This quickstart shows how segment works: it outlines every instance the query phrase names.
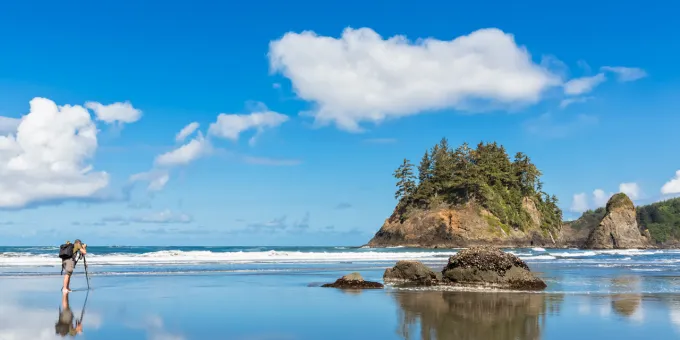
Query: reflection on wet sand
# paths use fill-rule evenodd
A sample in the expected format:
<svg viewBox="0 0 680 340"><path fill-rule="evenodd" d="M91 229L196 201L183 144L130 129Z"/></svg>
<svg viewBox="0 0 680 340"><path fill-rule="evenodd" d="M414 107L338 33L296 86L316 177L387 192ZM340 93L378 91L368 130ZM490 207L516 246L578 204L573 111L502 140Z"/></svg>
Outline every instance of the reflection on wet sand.
<svg viewBox="0 0 680 340"><path fill-rule="evenodd" d="M413 339L415 335L413 330L420 323L420 339L435 339L439 340L458 339L486 339L493 340L516 339L540 339L546 313L558 313L560 305L563 299L561 295L511 293L446 292L445 292L430 291L426 292L401 292L394 294L400 309L400 324L399 335L405 339Z"/></svg>
<svg viewBox="0 0 680 340"><path fill-rule="evenodd" d="M641 308L642 300L642 294L638 293L640 290L640 277L632 276L630 277L618 277L611 280L612 287L611 306L615 313L624 317L638 319L642 317L642 312Z"/></svg>

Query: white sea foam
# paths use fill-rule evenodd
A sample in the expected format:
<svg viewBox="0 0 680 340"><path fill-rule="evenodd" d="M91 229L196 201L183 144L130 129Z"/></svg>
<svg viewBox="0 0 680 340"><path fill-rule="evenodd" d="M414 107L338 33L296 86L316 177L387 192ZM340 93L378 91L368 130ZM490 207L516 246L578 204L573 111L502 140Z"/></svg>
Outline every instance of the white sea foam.
<svg viewBox="0 0 680 340"><path fill-rule="evenodd" d="M193 251L167 250L138 254L130 253L115 253L100 255L95 252L88 254L87 260L90 265L186 265L197 264L280 263L298 263L395 262L399 260L417 260L429 263L438 263L445 262L449 256L456 254L459 250L439 251L391 251L364 249L355 251L349 250L336 252L274 251L253 251L213 252L209 250ZM536 251L534 247L530 253L528 250L512 252L522 259L528 261L574 261L586 263L595 262L606 262L637 259L641 256L658 254L665 252L660 250L638 250L634 249L586 251L582 250L555 252ZM60 266L60 259L52 254L34 254L27 252L0 253L0 267L41 266ZM652 262L680 262L680 259L657 259ZM615 255L626 256L622 259L612 258L607 257Z"/></svg>
<svg viewBox="0 0 680 340"><path fill-rule="evenodd" d="M532 248L533 251L541 252L545 252L546 250L545 248L537 247L536 248Z"/></svg>
<svg viewBox="0 0 680 340"><path fill-rule="evenodd" d="M530 261L533 260L555 260L556 258L556 257L548 255L538 255L536 256L526 256L524 257L520 256L521 259Z"/></svg>
<svg viewBox="0 0 680 340"><path fill-rule="evenodd" d="M583 257L596 256L597 254L596 252L590 251L586 251L584 252L573 252L553 253L549 253L550 255L558 257Z"/></svg>
<svg viewBox="0 0 680 340"><path fill-rule="evenodd" d="M308 252L286 251L244 252L180 251L176 250L166 250L140 254L128 254L120 253L101 255L90 253L87 257L88 265L127 265L134 264L138 265L189 264L216 263L315 263L352 262L414 260L434 260L445 261L447 257L456 253L455 251L449 252L376 252L369 251L359 252ZM0 266L60 266L60 259L51 255L18 254L14 252L10 257L0 256Z"/></svg>
<svg viewBox="0 0 680 340"><path fill-rule="evenodd" d="M617 249L615 250L602 250L594 251L598 254L619 255L635 256L650 255L651 255L663 253L664 252L660 250L656 251L652 251L636 249Z"/></svg>

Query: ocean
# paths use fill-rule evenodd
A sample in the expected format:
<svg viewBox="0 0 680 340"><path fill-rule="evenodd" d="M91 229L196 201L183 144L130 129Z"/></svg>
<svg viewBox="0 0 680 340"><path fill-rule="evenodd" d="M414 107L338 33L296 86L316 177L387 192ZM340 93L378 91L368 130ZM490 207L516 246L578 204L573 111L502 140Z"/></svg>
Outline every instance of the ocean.
<svg viewBox="0 0 680 340"><path fill-rule="evenodd" d="M383 290L353 292L318 287L356 270L368 280L382 281L382 272L400 259L420 260L438 271L458 249L441 249L333 247L105 247L89 246L87 260L91 288L88 292L81 260L72 279L69 303L77 314L86 305L82 337L90 339L299 339L521 339L602 339L680 338L680 250L593 250L532 248L504 249L522 258L549 286L544 292L519 292L441 288L418 288L402 289L388 286ZM59 247L0 247L0 340L21 339L57 339L54 328L62 304Z"/></svg>

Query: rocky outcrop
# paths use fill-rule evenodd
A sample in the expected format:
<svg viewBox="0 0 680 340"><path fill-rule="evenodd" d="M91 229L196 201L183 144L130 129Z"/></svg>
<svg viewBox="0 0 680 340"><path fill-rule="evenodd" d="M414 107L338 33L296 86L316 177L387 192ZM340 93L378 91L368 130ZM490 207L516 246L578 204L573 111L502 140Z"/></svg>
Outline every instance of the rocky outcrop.
<svg viewBox="0 0 680 340"><path fill-rule="evenodd" d="M620 249L645 248L649 245L649 241L640 231L636 218L636 210L634 205L628 196L623 193L618 193L610 198L606 207L606 213L600 222L590 233L585 243L584 247L590 249Z"/></svg>
<svg viewBox="0 0 680 340"><path fill-rule="evenodd" d="M360 274L355 272L344 276L340 278L333 283L325 284L320 287L325 287L347 289L379 289L384 287L384 285L377 282L365 281Z"/></svg>
<svg viewBox="0 0 680 340"><path fill-rule="evenodd" d="M532 199L525 198L522 205L530 220L530 226L524 231L515 229L503 224L499 219L488 211L472 203L459 206L448 206L444 205L439 208L427 210L413 209L405 218L396 210L384 223L380 229L367 245L371 247L405 246L409 247L448 248L465 247L479 245L491 245L514 247L529 247L534 246L551 247L555 246L555 236L541 228L541 215Z"/></svg>
<svg viewBox="0 0 680 340"><path fill-rule="evenodd" d="M441 273L437 273L435 272L427 266L417 261L398 261L393 268L387 268L384 273L383 278L384 282L388 283L404 284L408 284L422 286L428 286L435 285L441 280Z"/></svg>
<svg viewBox="0 0 680 340"><path fill-rule="evenodd" d="M543 281L532 273L526 263L513 254L503 252L496 248L483 246L466 249L451 257L443 271L443 283L471 286L487 286L501 288L524 290L542 290L548 286Z"/></svg>

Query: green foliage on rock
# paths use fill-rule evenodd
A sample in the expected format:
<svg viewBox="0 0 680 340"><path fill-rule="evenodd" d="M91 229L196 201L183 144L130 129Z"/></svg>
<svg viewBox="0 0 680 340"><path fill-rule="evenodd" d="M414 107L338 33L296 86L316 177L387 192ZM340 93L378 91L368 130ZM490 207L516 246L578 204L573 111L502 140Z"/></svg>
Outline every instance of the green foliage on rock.
<svg viewBox="0 0 680 340"><path fill-rule="evenodd" d="M649 230L653 240L658 243L675 242L680 242L680 198L672 199L643 206L637 208L637 217L638 223L641 228Z"/></svg>
<svg viewBox="0 0 680 340"><path fill-rule="evenodd" d="M611 211L618 208L627 209L633 209L635 208L634 204L628 196L624 193L617 193L611 197L607 203L606 208L607 211Z"/></svg>
<svg viewBox="0 0 680 340"><path fill-rule="evenodd" d="M580 230L584 228L588 229L592 229L598 225L604 217L606 215L606 211L605 207L601 207L594 210L589 210L583 213L581 217L578 219L569 223L571 227L575 229Z"/></svg>
<svg viewBox="0 0 680 340"><path fill-rule="evenodd" d="M480 143L473 149L466 143L453 150L449 145L447 139L443 138L440 142L425 152L417 169L418 175L414 175L414 167L406 158L394 174L398 189L395 196L399 199L398 212L403 220L411 209L430 209L442 204L458 205L473 202L478 204L486 209L499 219L502 224L516 229L525 230L531 226L531 217L522 205L524 197L531 199L541 215L541 227L545 230L558 229L562 222L562 212L557 205L557 198L542 191L541 173L526 155L520 152L511 160L504 147L495 143Z"/></svg>

